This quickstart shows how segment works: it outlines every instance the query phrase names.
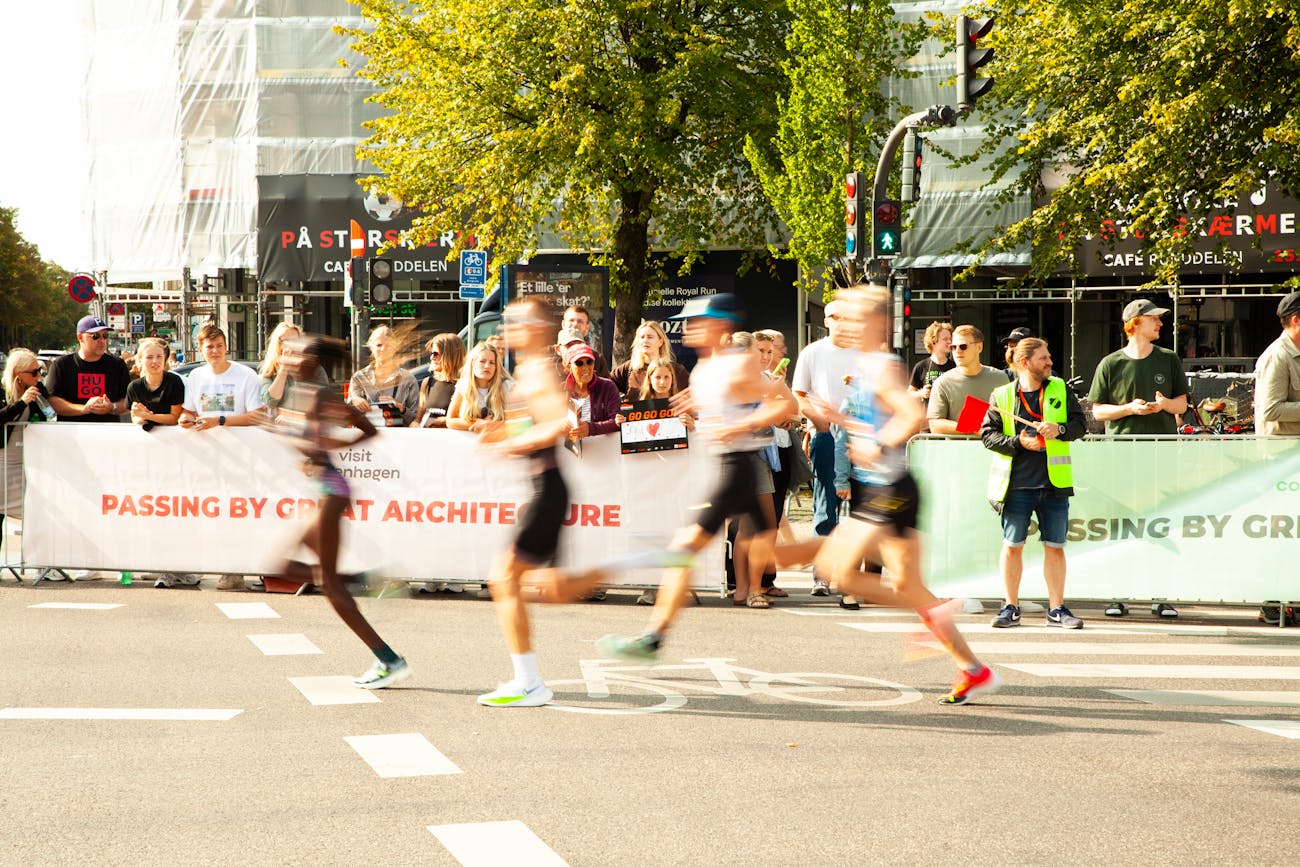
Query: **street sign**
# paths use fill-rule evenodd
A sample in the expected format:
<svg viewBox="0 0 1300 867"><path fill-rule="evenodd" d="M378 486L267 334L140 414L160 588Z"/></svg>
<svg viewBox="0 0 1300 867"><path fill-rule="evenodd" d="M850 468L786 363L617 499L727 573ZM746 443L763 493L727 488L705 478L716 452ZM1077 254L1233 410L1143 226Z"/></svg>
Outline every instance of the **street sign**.
<svg viewBox="0 0 1300 867"><path fill-rule="evenodd" d="M146 330L145 313L130 313L130 330L132 334L144 334Z"/></svg>
<svg viewBox="0 0 1300 867"><path fill-rule="evenodd" d="M125 303L119 302L111 302L106 305L106 314L112 316L120 316L126 314L126 307Z"/></svg>
<svg viewBox="0 0 1300 867"><path fill-rule="evenodd" d="M75 274L69 280L67 286L68 293L73 300L83 304L88 303L95 298L95 280L88 274Z"/></svg>
<svg viewBox="0 0 1300 867"><path fill-rule="evenodd" d="M107 323L112 330L119 332L127 330L127 318L125 315L115 316L110 314L107 318Z"/></svg>
<svg viewBox="0 0 1300 867"><path fill-rule="evenodd" d="M460 282L462 286L462 298L466 297L464 293L465 287L477 286L482 287L486 286L487 280L487 256L485 251L477 250L463 250L460 257ZM482 298L481 294L476 297Z"/></svg>
<svg viewBox="0 0 1300 867"><path fill-rule="evenodd" d="M474 285L468 285L461 283L459 289L459 296L460 300L484 300L486 286L482 284Z"/></svg>

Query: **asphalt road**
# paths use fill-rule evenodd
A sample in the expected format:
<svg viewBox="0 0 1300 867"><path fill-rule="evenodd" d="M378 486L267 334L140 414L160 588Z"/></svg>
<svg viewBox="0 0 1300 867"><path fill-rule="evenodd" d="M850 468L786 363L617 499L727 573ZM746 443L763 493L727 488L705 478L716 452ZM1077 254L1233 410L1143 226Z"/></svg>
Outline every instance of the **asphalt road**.
<svg viewBox="0 0 1300 867"><path fill-rule="evenodd" d="M1087 609L1081 632L1026 627L991 632L988 613L960 618L976 648L1007 680L1004 691L965 708L939 706L952 674L945 658L902 661L906 617L877 610L847 612L801 592L769 612L735 608L715 598L687 611L662 660L682 669L620 673L655 683L611 682L609 699L592 699L580 679L597 655L591 642L605 632L635 632L647 617L630 592L613 592L605 603L534 608L540 663L563 709L484 709L473 701L511 673L491 604L470 594L363 600L363 611L416 671L401 687L371 694L345 688L335 696L378 699L367 703L313 704L307 678L352 677L371 659L319 596L290 596L96 583L17 587L7 577L0 587L0 649L0 863L5 864L853 864L1294 864L1300 790L1300 629L1261 628L1251 611L1186 607L1177 623L1158 623L1143 611L1117 622ZM227 711L229 718L169 720L84 718L142 709ZM827 673L797 682L764 674Z"/></svg>

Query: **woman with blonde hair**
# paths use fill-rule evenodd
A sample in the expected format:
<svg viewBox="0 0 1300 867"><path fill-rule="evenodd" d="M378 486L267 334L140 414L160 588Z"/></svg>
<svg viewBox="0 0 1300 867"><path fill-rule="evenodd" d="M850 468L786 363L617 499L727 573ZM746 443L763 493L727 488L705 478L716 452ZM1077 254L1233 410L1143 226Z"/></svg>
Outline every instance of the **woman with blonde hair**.
<svg viewBox="0 0 1300 867"><path fill-rule="evenodd" d="M418 416L422 427L446 428L448 411L465 359L465 344L456 334L440 333L428 341L427 347L430 357L430 376L421 384Z"/></svg>
<svg viewBox="0 0 1300 867"><path fill-rule="evenodd" d="M370 413L374 409L382 412L384 424L390 427L406 427L415 421L419 403L419 388L412 373L401 366L402 349L393 330L386 326L379 326L372 331L366 344L371 354L371 363L354 373L351 379L348 401L363 413Z"/></svg>
<svg viewBox="0 0 1300 867"><path fill-rule="evenodd" d="M496 350L487 342L480 342L470 351L455 387L448 410L446 427L453 429L480 432L489 426L491 422L503 421L505 417L506 399L511 383L507 377Z"/></svg>
<svg viewBox="0 0 1300 867"><path fill-rule="evenodd" d="M689 375L683 366L676 363L667 336L658 322L651 320L643 320L636 330L629 360L615 367L610 373L610 378L618 388L620 394L628 398L634 396L642 387L650 362L659 361L674 365L676 382L685 384Z"/></svg>
<svg viewBox="0 0 1300 867"><path fill-rule="evenodd" d="M183 407L186 385L179 375L167 370L168 344L160 338L148 337L140 341L135 356L138 362L139 376L127 386L127 401L132 421L147 431L158 425L177 425Z"/></svg>
<svg viewBox="0 0 1300 867"><path fill-rule="evenodd" d="M8 355L3 374L5 402L0 412L0 449L3 453L0 472L3 476L3 483L0 487L0 539L3 538L3 522L6 515L22 520L23 490L22 428L15 425L25 422L42 422L48 420L40 404L46 400L47 393L40 377L41 365L35 353L25 348L14 348Z"/></svg>

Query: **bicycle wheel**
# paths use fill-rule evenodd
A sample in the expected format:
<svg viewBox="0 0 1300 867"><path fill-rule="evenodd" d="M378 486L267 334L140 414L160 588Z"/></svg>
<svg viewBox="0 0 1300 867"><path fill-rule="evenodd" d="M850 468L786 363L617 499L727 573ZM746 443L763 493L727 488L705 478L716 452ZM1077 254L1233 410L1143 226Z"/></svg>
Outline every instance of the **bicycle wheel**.
<svg viewBox="0 0 1300 867"><path fill-rule="evenodd" d="M885 707L901 705L921 700L922 694L912 687L882 679L855 675L801 672L797 673L762 674L749 680L750 689L763 692L777 699L806 703L847 707Z"/></svg>
<svg viewBox="0 0 1300 867"><path fill-rule="evenodd" d="M594 698L588 694L589 683L585 680L574 679L548 682L548 685L557 696L546 708L563 712L605 715L624 715L658 713L678 709L687 703L687 696L663 687L642 682L616 680L609 683L611 687L627 688L632 691L643 690L661 698L660 703L627 707L606 706L615 703L627 703L629 698L612 692L608 697ZM560 703L560 686L578 686L583 695L568 700L590 702L586 705Z"/></svg>

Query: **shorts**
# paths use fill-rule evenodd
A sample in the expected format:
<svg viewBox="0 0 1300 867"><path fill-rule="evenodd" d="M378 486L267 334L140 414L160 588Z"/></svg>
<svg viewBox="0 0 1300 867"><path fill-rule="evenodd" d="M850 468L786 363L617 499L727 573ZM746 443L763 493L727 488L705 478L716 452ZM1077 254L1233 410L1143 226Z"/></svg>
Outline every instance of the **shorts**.
<svg viewBox="0 0 1300 867"><path fill-rule="evenodd" d="M889 527L895 536L902 536L919 526L919 488L910 473L905 473L898 479L889 485L881 485L853 482L850 517L865 522Z"/></svg>
<svg viewBox="0 0 1300 867"><path fill-rule="evenodd" d="M338 497L346 499L351 499L351 491L349 483L340 470L331 465L310 464L309 472L315 475L316 483L322 497Z"/></svg>
<svg viewBox="0 0 1300 867"><path fill-rule="evenodd" d="M1069 497L1054 496L1049 489L1034 489L1013 489L1008 492L1001 515L1004 542L1009 546L1019 547L1024 545L1028 535L1031 518L1036 512L1038 519L1038 530L1045 547L1064 548L1068 526Z"/></svg>
<svg viewBox="0 0 1300 867"><path fill-rule="evenodd" d="M761 451L750 452L753 457L755 468L756 492L761 495L771 495L775 490L771 467Z"/></svg>
<svg viewBox="0 0 1300 867"><path fill-rule="evenodd" d="M750 452L732 452L722 455L720 476L703 509L695 523L711 536L718 532L728 517L745 517L751 520L754 532L762 532L775 529L775 524L762 507L759 494L755 454Z"/></svg>
<svg viewBox="0 0 1300 867"><path fill-rule="evenodd" d="M537 565L549 564L555 556L558 546L560 532L569 510L569 496L566 484L558 468L552 466L533 476L533 496L521 512L513 545L516 554L522 555Z"/></svg>

